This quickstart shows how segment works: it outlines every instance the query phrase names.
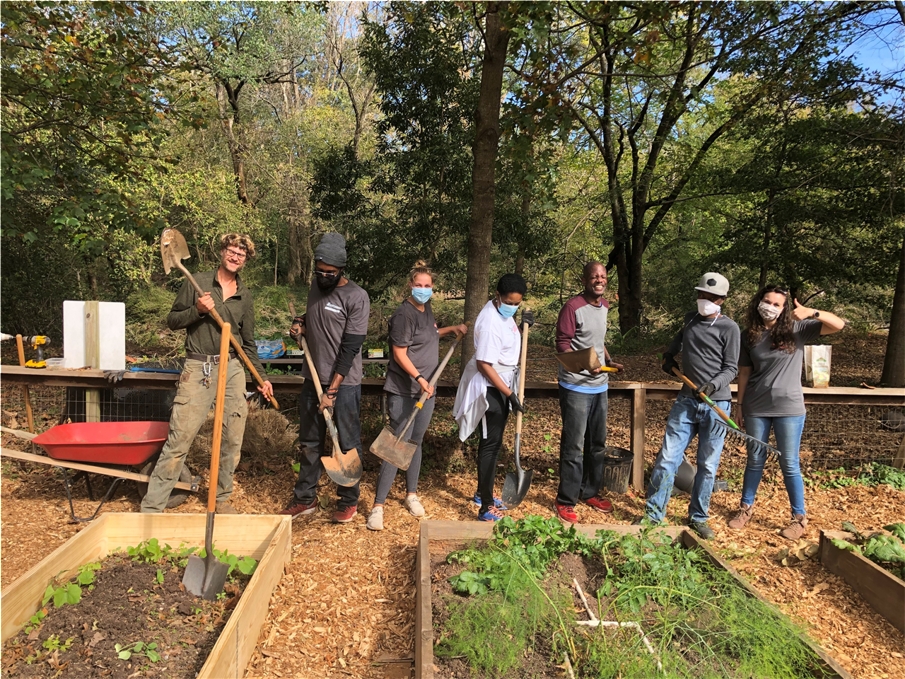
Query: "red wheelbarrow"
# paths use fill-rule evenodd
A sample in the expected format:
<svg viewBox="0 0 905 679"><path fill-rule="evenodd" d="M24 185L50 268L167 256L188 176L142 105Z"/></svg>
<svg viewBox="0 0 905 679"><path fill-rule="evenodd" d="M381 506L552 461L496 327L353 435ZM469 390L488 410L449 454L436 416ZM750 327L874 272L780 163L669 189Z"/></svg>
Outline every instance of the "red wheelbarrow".
<svg viewBox="0 0 905 679"><path fill-rule="evenodd" d="M96 517L104 503L110 499L120 483L125 480L137 481L140 496L144 497L151 474L168 435L170 425L166 422L150 421L100 422L59 424L39 435L0 426L1 431L33 442L46 450L47 456L0 448L2 456L59 467L63 470L64 482L73 522L89 521ZM74 512L70 486L80 477L85 477L90 500L95 500L88 473L115 477L94 513L89 517L77 517ZM179 480L170 496L167 506L174 507L184 502L189 492L197 492L200 477L193 477L188 468L184 466ZM67 471L71 469L78 472L71 480Z"/></svg>

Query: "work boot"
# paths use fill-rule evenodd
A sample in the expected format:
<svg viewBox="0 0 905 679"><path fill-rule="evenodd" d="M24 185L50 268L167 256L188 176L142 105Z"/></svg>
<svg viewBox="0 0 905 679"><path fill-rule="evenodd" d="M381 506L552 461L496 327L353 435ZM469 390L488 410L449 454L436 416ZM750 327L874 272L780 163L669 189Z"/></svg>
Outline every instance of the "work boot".
<svg viewBox="0 0 905 679"><path fill-rule="evenodd" d="M690 520L687 525L704 540L710 540L714 539L715 535L714 531L710 528L706 522L699 522Z"/></svg>
<svg viewBox="0 0 905 679"><path fill-rule="evenodd" d="M780 535L790 540L795 541L799 540L805 533L808 522L805 515L798 514L793 515L793 519L790 525L780 531Z"/></svg>
<svg viewBox="0 0 905 679"><path fill-rule="evenodd" d="M231 514L235 515L240 513L229 503L224 501L222 502L216 502L216 513L221 514Z"/></svg>
<svg viewBox="0 0 905 679"><path fill-rule="evenodd" d="M728 527L735 530L742 530L753 516L753 505L741 503L739 509L728 522Z"/></svg>
<svg viewBox="0 0 905 679"><path fill-rule="evenodd" d="M383 505L373 507L368 517L366 526L369 530L378 531L384 530L384 524L383 520L384 516Z"/></svg>

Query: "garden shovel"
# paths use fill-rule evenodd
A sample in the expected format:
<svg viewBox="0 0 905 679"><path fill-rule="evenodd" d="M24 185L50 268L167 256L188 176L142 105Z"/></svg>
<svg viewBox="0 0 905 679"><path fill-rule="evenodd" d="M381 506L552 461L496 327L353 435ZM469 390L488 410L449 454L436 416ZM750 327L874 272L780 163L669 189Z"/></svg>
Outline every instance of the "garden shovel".
<svg viewBox="0 0 905 679"><path fill-rule="evenodd" d="M411 414L397 435L389 426L385 426L370 447L370 451L377 456L402 470L408 470L417 447L416 443L410 440L406 440L406 436L427 399L427 392L422 392L420 399L416 404ZM443 360L435 371L429 382L431 387L435 387L442 372L450 359L462 336L458 334Z"/></svg>
<svg viewBox="0 0 905 679"><path fill-rule="evenodd" d="M520 464L520 437L522 425L523 412L516 412L516 427L514 443L514 456L516 471L508 473L505 479L502 494L503 503L510 508L517 506L522 502L530 487L533 476L534 470L524 471ZM524 403L524 396L526 376L526 365L527 347L529 326L523 322L522 329L522 341L519 372L518 394L520 402Z"/></svg>
<svg viewBox="0 0 905 679"><path fill-rule="evenodd" d="M223 416L229 356L230 325L224 322L222 329L213 432L205 537L205 558L191 555L184 573L183 584L189 592L206 600L214 600L223 589L229 568L228 564L220 561L214 555L212 546L222 436Z"/></svg>
<svg viewBox="0 0 905 679"><path fill-rule="evenodd" d="M321 461L329 477L338 485L348 487L353 486L360 480L363 470L361 459L357 449L352 449L343 453L340 446L338 432L332 417L332 409L326 408L323 413L332 443L332 456L321 456ZM306 339L302 334L299 338L319 401L322 399L323 391Z"/></svg>
<svg viewBox="0 0 905 679"><path fill-rule="evenodd" d="M179 231L173 228L165 228L161 235L160 246L162 259L165 273L169 274L172 268L177 268L184 274L199 296L205 294L194 278L181 261L191 257L185 238ZM231 341L232 347L259 386L264 386L264 381L244 351L239 340L232 336ZM224 320L216 309L212 309L209 314L222 329L224 325ZM275 397L271 394L268 398L275 410L279 410L279 405Z"/></svg>

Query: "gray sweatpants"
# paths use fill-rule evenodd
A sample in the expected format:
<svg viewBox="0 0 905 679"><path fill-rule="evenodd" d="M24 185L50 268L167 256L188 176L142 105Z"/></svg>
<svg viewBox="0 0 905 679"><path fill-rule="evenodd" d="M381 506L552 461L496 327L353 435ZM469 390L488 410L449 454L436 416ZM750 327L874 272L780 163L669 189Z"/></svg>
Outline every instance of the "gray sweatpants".
<svg viewBox="0 0 905 679"><path fill-rule="evenodd" d="M415 442L417 445L410 465L406 471L406 488L408 493L416 493L422 458L422 440L430 423L436 400L430 397L424 404L405 439ZM387 406L390 422L390 427L394 432L398 432L408 419L417 402L418 398L387 393ZM395 478L398 468L384 460L381 466L376 488L375 505L384 503Z"/></svg>

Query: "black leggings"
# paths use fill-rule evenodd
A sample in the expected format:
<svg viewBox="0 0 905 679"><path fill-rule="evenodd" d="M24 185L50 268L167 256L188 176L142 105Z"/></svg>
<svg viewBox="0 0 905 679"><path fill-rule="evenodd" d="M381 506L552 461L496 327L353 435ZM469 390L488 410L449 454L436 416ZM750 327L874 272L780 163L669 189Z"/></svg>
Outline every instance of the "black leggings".
<svg viewBox="0 0 905 679"><path fill-rule="evenodd" d="M485 414L487 429L487 437L483 437L483 425L479 424L480 443L478 450L477 472L478 476L478 488L482 503L480 514L484 514L494 506L493 495L496 466L509 413L509 404L507 398L503 396L499 390L493 387L488 387L486 391L486 398L488 402L488 408Z"/></svg>

